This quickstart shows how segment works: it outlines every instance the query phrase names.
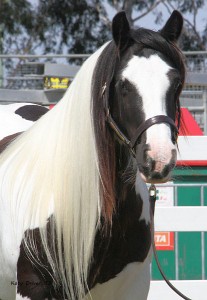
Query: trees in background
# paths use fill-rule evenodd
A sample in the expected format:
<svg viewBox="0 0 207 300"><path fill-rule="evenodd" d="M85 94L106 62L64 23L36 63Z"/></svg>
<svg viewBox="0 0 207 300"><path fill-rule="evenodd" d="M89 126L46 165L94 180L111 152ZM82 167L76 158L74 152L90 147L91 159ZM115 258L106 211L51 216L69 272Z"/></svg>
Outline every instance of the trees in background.
<svg viewBox="0 0 207 300"><path fill-rule="evenodd" d="M188 51L191 50L206 50L207 42L207 13L203 14L200 12L204 11L205 12L207 8L206 4L207 4L205 0L176 0L170 1L170 0L162 1L163 5L166 9L169 14L175 9L179 10L183 14L184 20L184 28L181 41L182 46L182 50ZM201 24L203 28L200 29Z"/></svg>
<svg viewBox="0 0 207 300"><path fill-rule="evenodd" d="M69 1L65 0L52 0L50 1L40 1L38 9L39 15L46 19L47 23L44 29L50 39L44 41L48 51L50 48L49 40L53 41L52 45L56 46L56 51L61 51L64 44L67 48L69 53L88 53L92 52L106 41L111 38L111 34L110 29L112 16L117 12L121 10L125 10L129 21L132 26L142 26L142 19L146 16L150 14L155 23L162 25L174 9L178 9L183 15L185 20L183 34L181 43L183 50L205 50L207 41L207 15L205 21L205 26L201 32L198 26L200 23L199 14L205 6L205 1L203 0L126 0L83 0L79 1L73 0Z"/></svg>
<svg viewBox="0 0 207 300"><path fill-rule="evenodd" d="M1 53L31 53L49 53L91 53L106 41L111 38L110 26L113 15L118 11L124 9L131 24L135 26L141 26L143 18L150 14L152 20L162 27L162 24L173 10L177 9L183 14L185 21L183 35L181 42L183 50L205 50L207 42L207 15L203 21L203 27L201 31L199 28L199 15L206 5L204 0L134 0L64 0L52 0L48 1L38 0L34 6L34 0L0 0L0 49Z"/></svg>
<svg viewBox="0 0 207 300"><path fill-rule="evenodd" d="M34 29L35 25L35 20L34 16L35 16L37 12L29 0L0 0L0 49L1 53L11 53L16 52L14 53L30 51L32 48L31 42L35 35Z"/></svg>

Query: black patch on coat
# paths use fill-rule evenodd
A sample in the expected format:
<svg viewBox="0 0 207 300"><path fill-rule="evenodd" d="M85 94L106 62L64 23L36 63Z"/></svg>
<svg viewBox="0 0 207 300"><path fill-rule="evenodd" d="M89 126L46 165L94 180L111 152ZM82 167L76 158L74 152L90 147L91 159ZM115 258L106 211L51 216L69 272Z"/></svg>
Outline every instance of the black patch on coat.
<svg viewBox="0 0 207 300"><path fill-rule="evenodd" d="M43 115L47 112L48 112L49 109L45 107L37 105L26 105L19 108L15 111L15 115L16 114L20 116L24 119L31 121L36 121Z"/></svg>
<svg viewBox="0 0 207 300"><path fill-rule="evenodd" d="M26 240L31 235L34 241L36 247L36 251L34 255L35 258L32 263L28 256L25 249L24 242L21 243L20 249L20 253L17 264L17 283L18 281L17 289L17 293L24 297L27 297L32 300L46 300L44 299L53 300L51 299L64 300L63 294L59 288L55 289L54 286L53 280L51 276L52 270L48 262L44 251L41 242L40 233L38 228L32 230L27 230L25 235ZM52 216L48 221L47 226L47 230L49 234L50 231L50 221L52 220ZM38 258L36 263L35 259Z"/></svg>
<svg viewBox="0 0 207 300"><path fill-rule="evenodd" d="M144 220L138 221L142 211L142 201L140 197L135 195L135 190L127 190L127 196L123 202L119 203L119 207L113 218L113 224L110 232L106 233L100 230L96 236L94 250L94 254L90 271L88 283L90 289L94 287L98 283L103 283L113 278L125 268L129 263L136 262L143 262L146 258L151 245L151 237L150 224L146 225Z"/></svg>

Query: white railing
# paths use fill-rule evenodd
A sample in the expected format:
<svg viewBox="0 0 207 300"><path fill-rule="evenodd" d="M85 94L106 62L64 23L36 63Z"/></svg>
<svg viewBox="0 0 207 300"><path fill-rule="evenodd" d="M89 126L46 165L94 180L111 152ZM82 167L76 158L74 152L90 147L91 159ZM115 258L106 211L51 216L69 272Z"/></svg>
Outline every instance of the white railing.
<svg viewBox="0 0 207 300"><path fill-rule="evenodd" d="M200 72L204 73L207 72L207 51L184 51L184 53L186 60L187 70L190 71L196 72Z"/></svg>
<svg viewBox="0 0 207 300"><path fill-rule="evenodd" d="M180 281L172 280L171 283L184 294L192 300L206 300L207 298L207 280L184 280ZM170 288L164 281L152 281L151 283L149 295L147 300L181 300L183 299L179 296L173 291Z"/></svg>
<svg viewBox="0 0 207 300"><path fill-rule="evenodd" d="M155 217L155 231L174 231L176 232L181 231L202 231L200 232L207 231L207 207L203 206L199 206L185 207L180 206L178 207L160 207L156 208ZM173 285L177 288L184 294L188 297L193 300L207 300L207 280L172 280ZM180 300L183 299L174 293L164 281L152 281L148 298L148 300Z"/></svg>

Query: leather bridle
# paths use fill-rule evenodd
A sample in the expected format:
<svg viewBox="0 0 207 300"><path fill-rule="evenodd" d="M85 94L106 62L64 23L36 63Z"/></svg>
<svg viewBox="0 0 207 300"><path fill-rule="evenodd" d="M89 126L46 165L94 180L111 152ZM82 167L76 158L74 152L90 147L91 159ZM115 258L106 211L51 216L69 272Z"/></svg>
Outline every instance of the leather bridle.
<svg viewBox="0 0 207 300"><path fill-rule="evenodd" d="M106 89L107 87L106 82L102 88L102 96L104 103L105 110L106 116L106 121L112 129L116 134L119 139L120 140L128 147L134 157L136 156L135 148L142 134L150 127L156 124L165 123L169 124L173 130L174 136L175 141L177 141L179 130L172 118L168 116L164 115L160 115L154 116L148 119L139 126L136 130L134 136L130 139L124 134L115 121L112 116L110 110L108 96L106 93Z"/></svg>

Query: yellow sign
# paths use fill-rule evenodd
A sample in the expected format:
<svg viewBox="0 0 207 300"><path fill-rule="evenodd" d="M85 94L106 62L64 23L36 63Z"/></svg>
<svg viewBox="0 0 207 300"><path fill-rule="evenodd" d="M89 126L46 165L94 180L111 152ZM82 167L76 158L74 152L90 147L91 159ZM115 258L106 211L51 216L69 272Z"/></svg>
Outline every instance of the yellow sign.
<svg viewBox="0 0 207 300"><path fill-rule="evenodd" d="M49 89L67 89L69 87L70 79L68 78L51 77L50 77L45 77L44 80L44 88Z"/></svg>

